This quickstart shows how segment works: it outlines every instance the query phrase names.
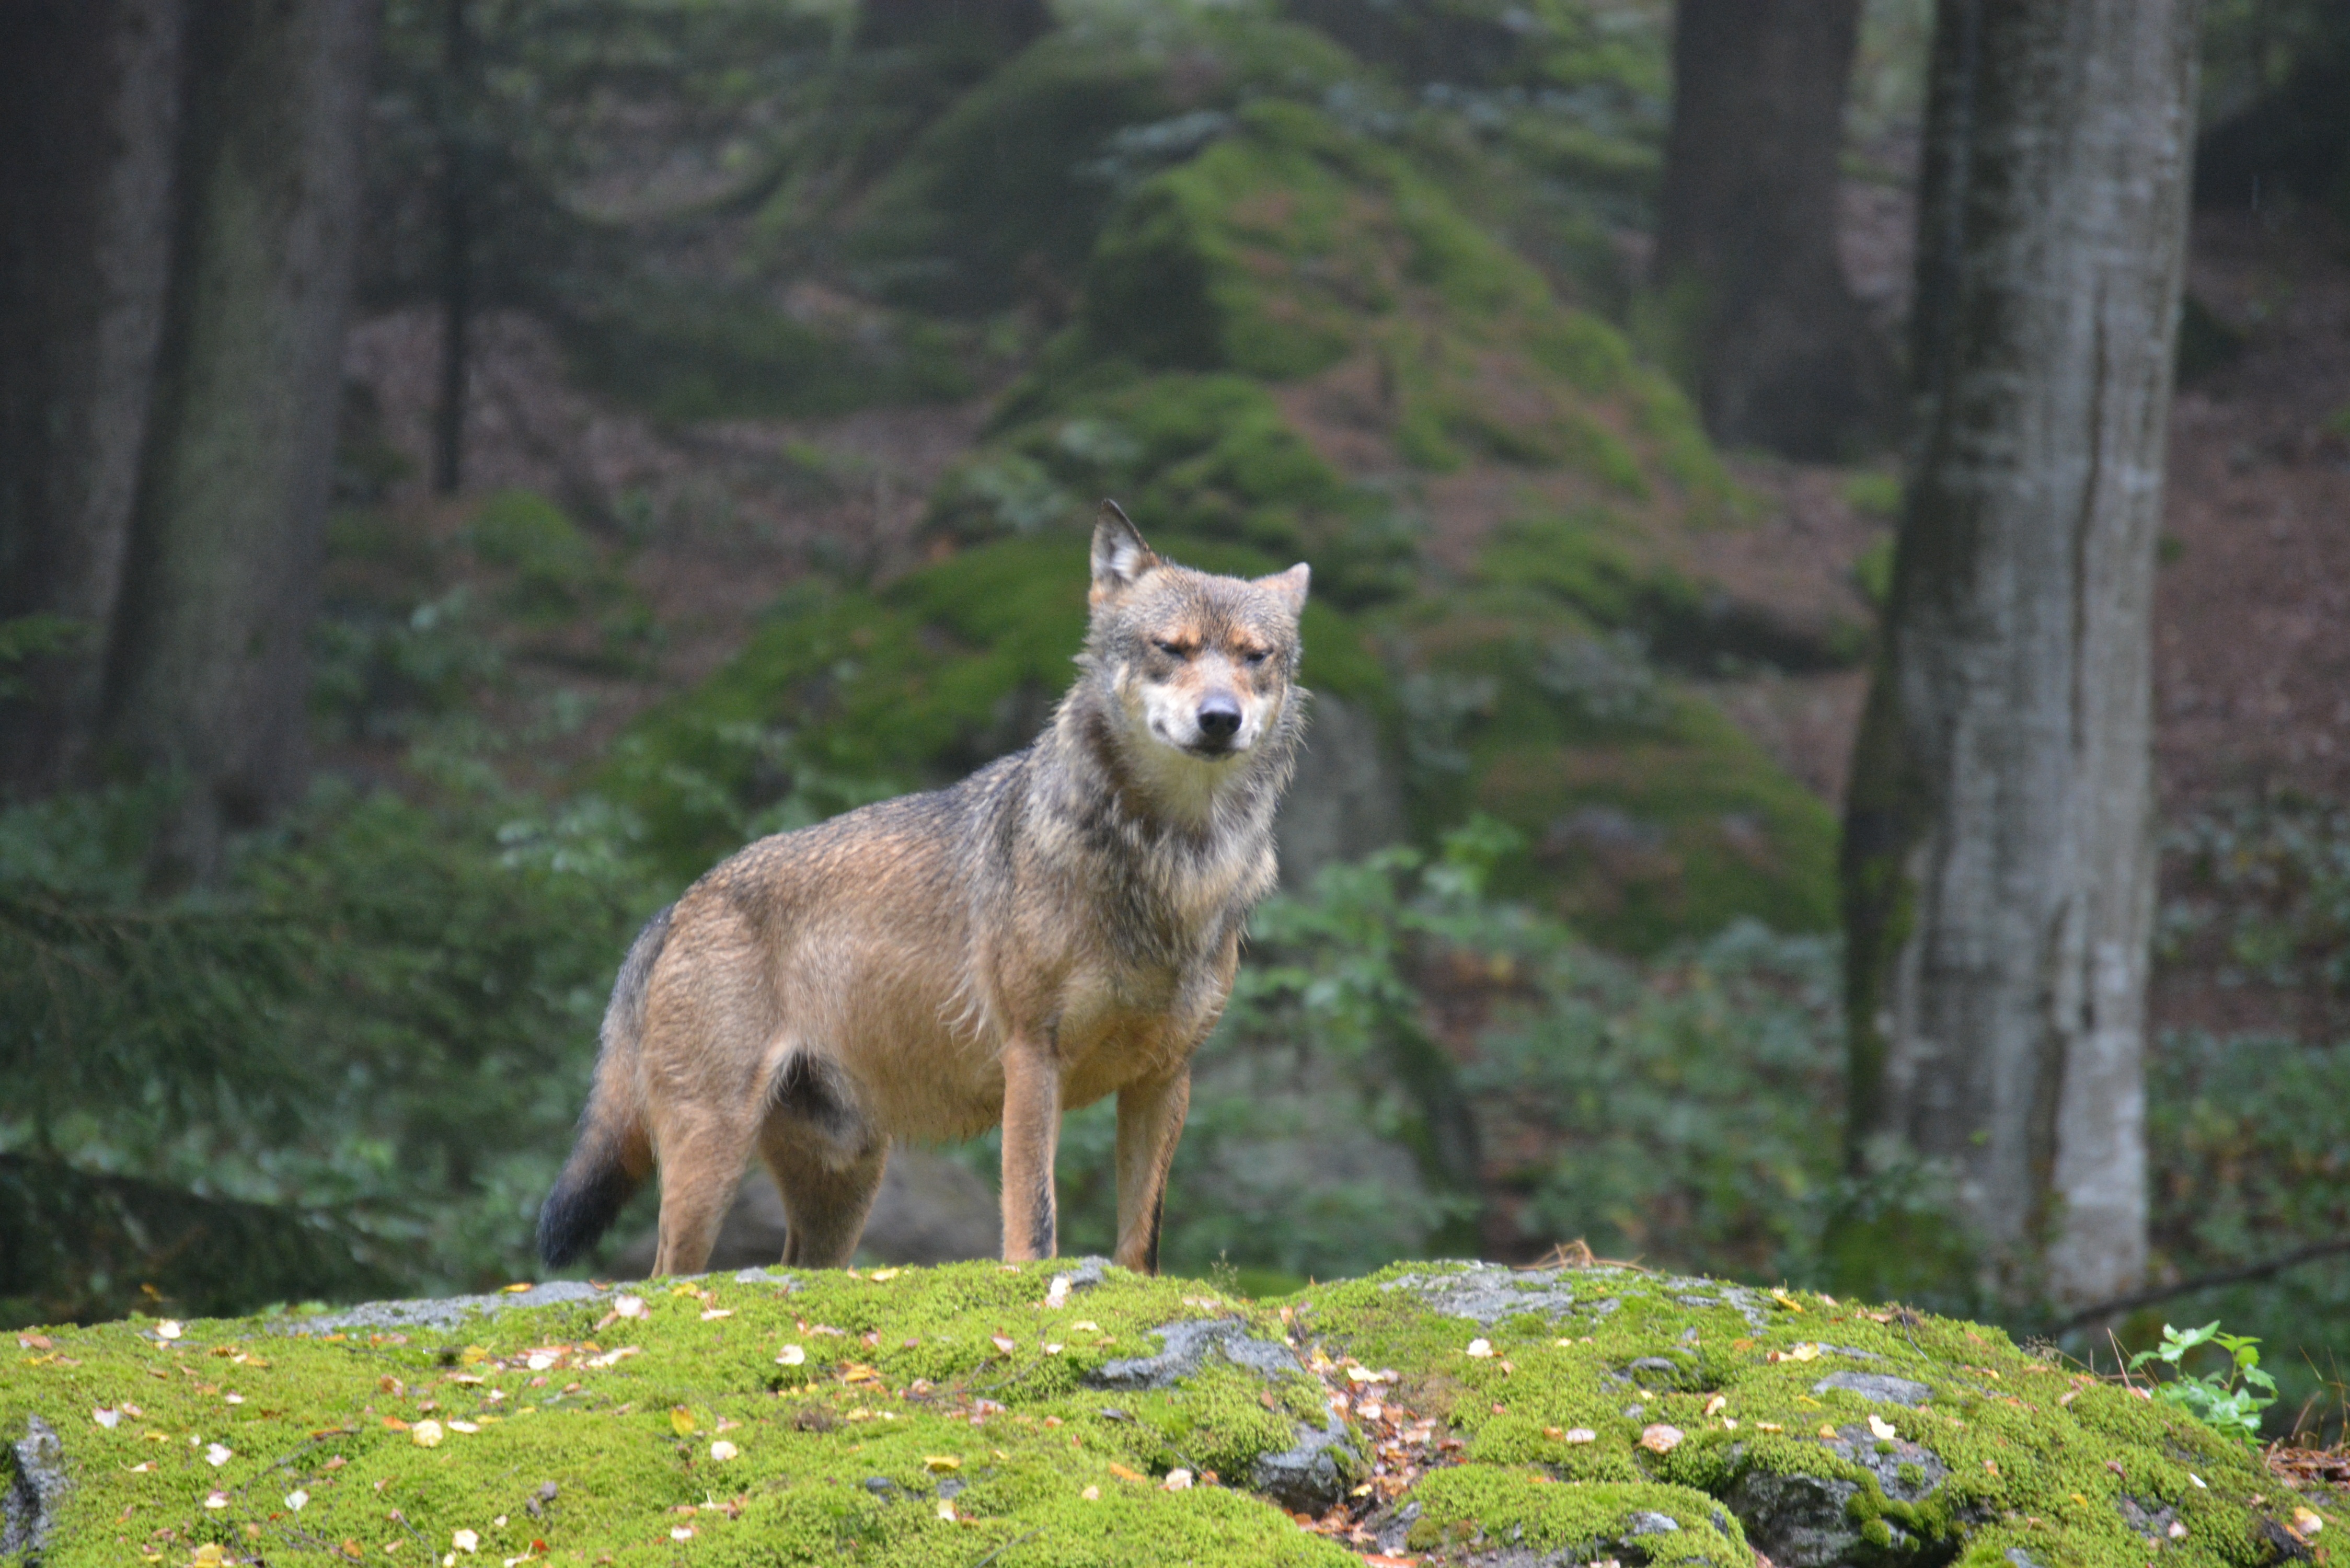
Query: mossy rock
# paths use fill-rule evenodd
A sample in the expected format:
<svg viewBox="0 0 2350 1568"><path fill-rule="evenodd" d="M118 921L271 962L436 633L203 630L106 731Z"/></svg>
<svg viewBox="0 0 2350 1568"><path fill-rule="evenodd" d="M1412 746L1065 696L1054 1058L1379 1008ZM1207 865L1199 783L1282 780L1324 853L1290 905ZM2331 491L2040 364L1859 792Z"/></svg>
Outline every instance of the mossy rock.
<svg viewBox="0 0 2350 1568"><path fill-rule="evenodd" d="M1236 102L1269 92L1314 98L1359 69L1342 51L1315 32L1242 12L1203 8L1159 14L1091 16L1038 40L963 95L928 126L864 201L844 246L847 271L858 285L910 305L958 313L986 312L1074 291L1107 213L1127 186L1223 134Z"/></svg>
<svg viewBox="0 0 2350 1568"><path fill-rule="evenodd" d="M1060 529L960 552L879 589L830 589L810 583L786 596L743 651L694 691L655 709L621 736L599 787L644 816L654 851L676 876L693 877L751 834L795 826L883 794L942 784L1034 740L1070 682L1086 627L1087 541L1082 534ZM1381 711L1388 706L1382 673L1360 630L1326 604L1308 602L1303 625L1305 685ZM1157 542L1179 561L1208 570L1263 574L1291 563L1240 545L1161 537Z"/></svg>
<svg viewBox="0 0 2350 1568"><path fill-rule="evenodd" d="M933 498L931 525L968 540L994 537L1087 520L1097 497L1114 495L1151 539L1243 545L1284 560L1310 559L1318 597L1354 608L1409 591L1415 538L1391 495L1347 481L1296 432L1264 387L1232 373L1169 373L1129 378L1110 367L1082 377L1037 415L1021 421L945 477Z"/></svg>
<svg viewBox="0 0 2350 1568"><path fill-rule="evenodd" d="M385 1305L337 1314L100 1325L25 1335L0 1394L0 1430L20 1442L7 1550L48 1563L331 1562L742 1563L1346 1564L1372 1548L1450 1563L1617 1561L1751 1568L1756 1548L1799 1568L1948 1563L2248 1568L2313 1554L2311 1508L2241 1445L2127 1389L2022 1355L1996 1329L1624 1269L1513 1271L1486 1265L1408 1264L1275 1301L1249 1301L1191 1281L1142 1278L1092 1262L823 1273L760 1270L636 1287L546 1286L515 1296Z"/></svg>
<svg viewBox="0 0 2350 1568"><path fill-rule="evenodd" d="M1707 508L1725 504L1731 489L1687 402L1661 374L1636 360L1621 334L1591 314L1562 306L1534 266L1466 216L1405 154L1295 102L1262 101L1241 111L1234 134L1139 187L1109 218L1088 269L1077 332L1086 355L1166 369L1229 370L1274 381L1309 376L1359 355L1375 361L1387 433L1404 461L1429 471L1456 467L1472 453L1534 467L1572 467L1631 497L1668 490Z"/></svg>

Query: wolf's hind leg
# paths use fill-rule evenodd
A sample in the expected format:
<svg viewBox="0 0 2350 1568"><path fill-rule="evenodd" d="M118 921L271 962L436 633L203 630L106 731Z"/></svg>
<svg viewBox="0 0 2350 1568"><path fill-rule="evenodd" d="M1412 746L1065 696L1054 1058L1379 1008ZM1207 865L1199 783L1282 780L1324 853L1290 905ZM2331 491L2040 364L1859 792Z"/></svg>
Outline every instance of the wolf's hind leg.
<svg viewBox="0 0 2350 1568"><path fill-rule="evenodd" d="M1114 1262L1145 1273L1156 1274L1165 1186L1188 1107L1191 1075L1188 1064L1169 1077L1127 1084L1118 1093L1116 1159L1118 1221Z"/></svg>
<svg viewBox="0 0 2350 1568"><path fill-rule="evenodd" d="M808 1137L808 1129L785 1115L772 1116L762 1133L762 1155L776 1183L785 1209L786 1230L783 1263L800 1267L832 1268L845 1266L854 1254L886 1168L889 1143L880 1137L841 1164L824 1141Z"/></svg>
<svg viewBox="0 0 2350 1568"><path fill-rule="evenodd" d="M756 1127L748 1116L723 1118L700 1117L688 1124L660 1127L657 1135L660 1157L660 1204L658 1249L652 1272L653 1277L700 1272L706 1267L724 1215L740 1183Z"/></svg>

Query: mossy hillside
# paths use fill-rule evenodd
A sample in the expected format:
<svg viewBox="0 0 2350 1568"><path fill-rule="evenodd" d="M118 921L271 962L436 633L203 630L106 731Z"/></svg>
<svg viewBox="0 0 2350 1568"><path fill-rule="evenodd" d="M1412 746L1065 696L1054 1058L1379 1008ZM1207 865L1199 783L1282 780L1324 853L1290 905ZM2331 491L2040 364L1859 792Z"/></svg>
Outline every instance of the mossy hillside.
<svg viewBox="0 0 2350 1568"><path fill-rule="evenodd" d="M1482 810L1518 829L1527 851L1496 868L1495 892L1540 901L1601 945L1643 953L1751 916L1783 932L1826 930L1834 926L1835 821L1827 806L1790 776L1703 696L1655 668L1639 636L1523 587L1484 587L1419 606L1396 619L1411 670L1404 683L1410 734L1423 753L1415 808L1431 824Z"/></svg>
<svg viewBox="0 0 2350 1568"><path fill-rule="evenodd" d="M1156 369L1226 369L1274 381L1310 376L1359 355L1375 361L1387 432L1403 461L1439 471L1480 455L1535 467L1570 466L1627 495L1669 492L1710 507L1725 503L1730 489L1687 404L1662 376L1637 363L1620 334L1592 315L1561 306L1534 266L1467 217L1404 153L1300 104L1263 100L1238 114L1233 134L1139 187L1109 218L1088 269L1078 329L1092 354Z"/></svg>
<svg viewBox="0 0 2350 1568"><path fill-rule="evenodd" d="M0 1391L0 1429L16 1436L36 1416L57 1431L70 1482L43 1561L58 1566L119 1561L251 1561L847 1562L966 1564L999 1549L1005 1563L1347 1563L1332 1536L1454 1559L1519 1545L1541 1551L1600 1544L1630 1561L1745 1565L1784 1521L1758 1476L1842 1487L1846 1506L1822 1522L1856 1542L1833 1561L2083 1563L2265 1564L2303 1505L2238 1448L2176 1411L2022 1355L1993 1329L1613 1269L1532 1272L1412 1263L1263 1303L1108 1268L979 1263L857 1275L764 1272L594 1291L487 1315L225 1320L166 1326L142 1320L26 1336ZM1333 1412L1349 1427L1341 1501L1309 1532L1245 1488L1258 1460L1285 1449ZM1161 1390L1122 1386L1112 1364L1160 1354L1156 1328L1213 1322L1254 1342L1253 1366L1211 1354Z"/></svg>
<svg viewBox="0 0 2350 1568"><path fill-rule="evenodd" d="M1325 36L1237 7L1074 8L1062 27L1038 40L965 93L924 130L863 201L843 241L843 259L854 282L910 305L962 314L990 311L1073 294L1107 213L1128 187L1223 134L1232 108L1266 94L1313 100L1361 70Z"/></svg>
<svg viewBox="0 0 2350 1568"><path fill-rule="evenodd" d="M969 540L1087 524L1099 496L1116 495L1148 536L1180 549L1195 542L1243 545L1285 561L1305 556L1315 565L1316 597L1351 608L1409 592L1415 539L1392 494L1349 482L1303 439L1261 384L1232 373L1168 373L1135 378L1121 365L1079 373L1055 408L1013 423L985 449L948 474L932 499L931 525Z"/></svg>
<svg viewBox="0 0 2350 1568"><path fill-rule="evenodd" d="M650 712L621 736L598 787L642 815L652 851L673 875L693 877L751 834L802 825L858 802L901 790L942 784L1033 740L1070 683L1086 626L1087 544L1083 534L1061 530L960 552L879 589L829 589L811 584L787 596L745 649L701 688ZM1326 603L1308 602L1303 624L1305 684L1379 711L1385 701L1382 674L1359 629ZM1177 559L1207 570L1259 573L1279 570L1292 560L1213 542L1161 541Z"/></svg>

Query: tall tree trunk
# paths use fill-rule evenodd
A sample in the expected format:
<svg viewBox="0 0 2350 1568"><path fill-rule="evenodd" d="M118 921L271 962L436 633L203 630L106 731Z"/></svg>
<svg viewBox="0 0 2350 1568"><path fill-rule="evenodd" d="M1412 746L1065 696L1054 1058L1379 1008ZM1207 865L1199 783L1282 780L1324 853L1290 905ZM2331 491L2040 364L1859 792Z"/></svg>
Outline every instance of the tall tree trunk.
<svg viewBox="0 0 2350 1568"><path fill-rule="evenodd" d="M202 0L189 16L177 250L153 418L133 521L130 565L110 647L106 728L109 745L124 763L178 774L188 789L158 857L164 880L209 875L224 829L255 824L300 788L305 763L306 639L317 595L359 189L359 148L373 15L369 0Z"/></svg>
<svg viewBox="0 0 2350 1568"><path fill-rule="evenodd" d="M27 0L0 7L0 620L41 615L67 623L58 651L12 672L21 695L0 702L0 795L41 794L76 776L88 753L99 710L107 634L118 597L161 334L172 237L172 195L179 105L182 0Z"/></svg>
<svg viewBox="0 0 2350 1568"><path fill-rule="evenodd" d="M1667 146L1649 304L1670 356L1691 382L1710 432L1726 444L1759 444L1797 458L1844 457L1883 438L1898 393L1889 354L1846 284L1836 251L1838 180L1845 99L1856 39L1860 0L1679 0L1673 36L1674 110Z"/></svg>
<svg viewBox="0 0 2350 1568"><path fill-rule="evenodd" d="M434 415L433 490L441 495L454 495L462 487L464 423L469 379L470 330L473 309L473 265L470 117L473 109L471 52L465 0L445 0L443 44L443 88L449 98L442 109L441 191L442 331L438 399Z"/></svg>
<svg viewBox="0 0 2350 1568"><path fill-rule="evenodd" d="M1984 1271L1976 1282L2007 1297L2080 1303L2136 1284L2145 1264L2144 997L2152 906L2148 628L2184 237L2198 28L2196 0L1942 0L1934 46L1921 213L1914 359L1921 426L1898 541L1886 635L1856 755L1844 848L1853 1163L1865 1172L1916 1157L1949 1168Z"/></svg>

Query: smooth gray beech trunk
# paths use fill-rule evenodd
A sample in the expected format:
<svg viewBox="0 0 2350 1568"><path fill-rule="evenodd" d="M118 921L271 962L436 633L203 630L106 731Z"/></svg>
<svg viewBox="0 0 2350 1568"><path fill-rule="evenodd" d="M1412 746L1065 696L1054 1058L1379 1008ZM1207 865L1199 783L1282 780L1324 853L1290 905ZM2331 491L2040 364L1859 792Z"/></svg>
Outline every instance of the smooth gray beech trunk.
<svg viewBox="0 0 2350 1568"><path fill-rule="evenodd" d="M177 774L189 788L158 858L165 881L209 875L225 829L256 823L299 789L305 762L306 639L317 596L359 181L359 150L373 16L370 0L205 0L189 9L177 242L161 367L132 527L130 563L110 649L104 740L117 764Z"/></svg>
<svg viewBox="0 0 2350 1568"><path fill-rule="evenodd" d="M0 7L0 619L46 615L77 628L65 646L16 671L22 691L0 703L0 794L37 795L72 778L85 763L98 716L108 630L118 597L162 325L171 253L173 175L179 122L182 0L26 0Z"/></svg>
<svg viewBox="0 0 2350 1568"><path fill-rule="evenodd" d="M1836 251L1837 204L1845 103L1858 28L1861 0L1678 0L1673 37L1674 111L1666 152L1648 311L1696 396L1710 432L1727 444L1759 444L1796 458L1835 459L1878 443L1890 428L1899 391L1891 355L1848 288Z"/></svg>
<svg viewBox="0 0 2350 1568"><path fill-rule="evenodd" d="M2183 249L2199 17L2195 0L1941 0L1933 47L1913 354L1919 421L1881 651L1856 752L1844 848L1854 1164L1866 1172L1918 1158L1954 1173L1960 1211L1985 1249L1981 1285L2011 1299L2094 1302L2137 1284L2147 1256L2143 1009L2152 907L2148 632Z"/></svg>

